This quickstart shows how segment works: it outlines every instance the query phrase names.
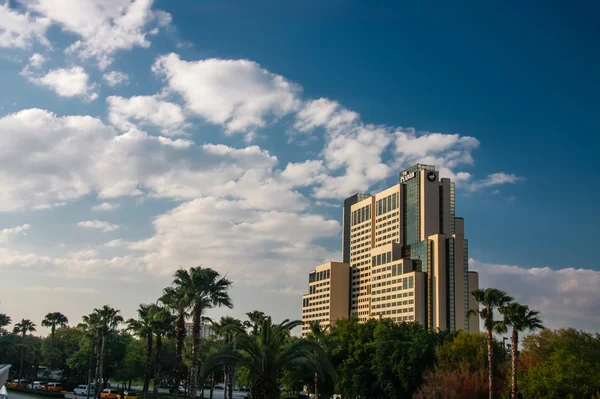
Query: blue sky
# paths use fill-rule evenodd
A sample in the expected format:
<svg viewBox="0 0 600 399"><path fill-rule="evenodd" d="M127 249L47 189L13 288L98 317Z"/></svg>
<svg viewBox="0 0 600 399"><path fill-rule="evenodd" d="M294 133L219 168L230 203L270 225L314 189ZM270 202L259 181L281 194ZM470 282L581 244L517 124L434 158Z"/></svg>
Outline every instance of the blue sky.
<svg viewBox="0 0 600 399"><path fill-rule="evenodd" d="M340 258L340 204L345 195L358 191L375 191L395 183L399 170L417 161L435 164L458 184L457 214L465 218L472 268L481 272L481 284L501 287L546 315L550 327L567 325L598 330L600 269L593 255L595 228L600 219L595 203L599 190L592 173L597 145L600 54L597 50L599 5L582 3L566 8L557 2L540 3L399 5L394 2L329 1L274 2L110 0L111 7L102 8L98 0L25 0L0 3L0 180L7 189L0 197L0 268L7 281L14 282L0 298L0 309L13 317L39 319L47 312L61 310L74 319L107 302L131 316L139 303L154 300L177 267L198 264L214 267L236 280L234 317L257 308L279 317L300 317L300 295L305 289L307 272L322 260Z"/></svg>

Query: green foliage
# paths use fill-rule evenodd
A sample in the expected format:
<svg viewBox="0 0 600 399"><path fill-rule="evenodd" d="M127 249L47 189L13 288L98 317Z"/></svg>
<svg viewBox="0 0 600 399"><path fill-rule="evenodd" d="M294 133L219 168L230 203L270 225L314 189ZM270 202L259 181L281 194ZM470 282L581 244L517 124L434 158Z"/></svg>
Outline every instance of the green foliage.
<svg viewBox="0 0 600 399"><path fill-rule="evenodd" d="M124 356L115 373L115 379L122 382L143 378L146 362L146 341L139 339L131 338L127 343Z"/></svg>
<svg viewBox="0 0 600 399"><path fill-rule="evenodd" d="M543 398L552 399L565 398L569 399L582 398L591 398L595 395L600 395L600 334L594 335L573 329L563 329L555 331L545 330L536 335L531 335L524 338L522 356L525 359L529 358L528 367L521 379L521 391L524 397L534 399Z"/></svg>
<svg viewBox="0 0 600 399"><path fill-rule="evenodd" d="M54 369L62 369L67 378L71 373L71 369L69 366L68 361L71 356L79 350L80 344L83 338L84 334L80 329L69 327L66 327L55 330L54 339L44 339L42 345L42 357L47 361L52 358L52 365Z"/></svg>
<svg viewBox="0 0 600 399"><path fill-rule="evenodd" d="M472 373L487 369L487 339L485 334L481 333L477 334L473 334L466 332L460 332L450 341L436 348L436 364L439 369L449 371L459 369L465 369ZM496 350L499 355L502 348L496 344ZM502 356L496 356L498 359Z"/></svg>

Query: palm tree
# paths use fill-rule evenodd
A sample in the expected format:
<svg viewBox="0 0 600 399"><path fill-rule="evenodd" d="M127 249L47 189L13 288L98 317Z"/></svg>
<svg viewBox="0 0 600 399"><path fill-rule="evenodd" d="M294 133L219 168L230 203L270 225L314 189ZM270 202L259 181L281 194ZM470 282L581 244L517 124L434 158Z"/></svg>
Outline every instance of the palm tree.
<svg viewBox="0 0 600 399"><path fill-rule="evenodd" d="M222 277L217 271L209 268L195 267L191 267L189 271L184 269L180 269L175 272L173 284L177 289L181 290L183 295L187 298L188 304L192 311L193 335L192 339L193 345L191 367L190 388L188 392L189 399L195 399L198 385L199 366L198 364L199 358L201 331L201 323L202 317L205 311L216 306L225 306L232 309L233 304L227 291L232 283L226 277Z"/></svg>
<svg viewBox="0 0 600 399"><path fill-rule="evenodd" d="M77 325L84 332L84 336L89 342L90 347L89 350L88 371L87 388L87 398L89 399L92 374L92 367L93 353L99 351L96 342L99 336L100 323L100 319L98 313L92 313L82 317L83 322ZM98 353L97 356L98 359Z"/></svg>
<svg viewBox="0 0 600 399"><path fill-rule="evenodd" d="M216 335L222 338L224 343L227 345L235 344L235 340L238 335L244 333L243 325L241 321L229 316L223 316L219 323L213 323L213 328ZM234 367L227 365L225 367L225 386L224 399L233 398Z"/></svg>
<svg viewBox="0 0 600 399"><path fill-rule="evenodd" d="M154 390L153 390L155 399L159 398L158 388L160 384L161 376L161 361L162 339L163 337L172 335L176 317L170 313L168 308L155 305L152 312L151 327L156 339L154 363Z"/></svg>
<svg viewBox="0 0 600 399"><path fill-rule="evenodd" d="M127 320L128 328L130 330L135 334L142 338L146 338L147 342L146 347L146 365L144 373L143 395L144 399L146 398L148 393L151 373L152 369L153 337L153 318L156 305L154 304L140 304L138 310L138 319L131 319Z"/></svg>
<svg viewBox="0 0 600 399"><path fill-rule="evenodd" d="M323 342L325 338L326 333L330 326L331 325L321 326L320 322L315 321L310 323L310 330L309 339L316 341L319 345L323 345ZM319 397L318 389L319 377L318 373L315 372L314 376L315 398L318 399Z"/></svg>
<svg viewBox="0 0 600 399"><path fill-rule="evenodd" d="M120 315L120 311L113 308L105 304L102 308L93 310L98 315L99 321L99 358L96 367L96 394L98 394L100 390L100 384L103 378L103 372L105 349L106 340L108 335L116 330L117 326L124 321L122 316Z"/></svg>
<svg viewBox="0 0 600 399"><path fill-rule="evenodd" d="M496 330L503 333L506 332L508 326L512 326L511 345L512 354L511 387L511 399L517 399L517 383L518 351L519 332L526 331L533 331L544 328L538 311L531 311L527 306L516 303L510 303L498 309L504 317L504 319L498 326Z"/></svg>
<svg viewBox="0 0 600 399"><path fill-rule="evenodd" d="M262 323L266 316L264 312L256 310L254 310L254 311L246 313L248 320L243 323L245 328L250 328L252 331L252 333L256 334L258 329L262 324Z"/></svg>
<svg viewBox="0 0 600 399"><path fill-rule="evenodd" d="M51 328L51 354L48 367L49 371L47 382L49 378L52 371L53 356L54 348L54 340L56 327L63 327L67 325L68 321L67 317L63 314L59 312L53 312L47 314L41 323L42 326Z"/></svg>
<svg viewBox="0 0 600 399"><path fill-rule="evenodd" d="M285 320L280 324L273 324L270 317L266 317L258 328L256 334L245 334L238 337L235 351L232 346L226 347L219 353L207 359L203 366L202 375L205 376L217 367L226 364L233 364L238 367L246 367L249 372L249 378L252 383L250 396L254 398L269 399L278 399L280 395L280 389L278 379L282 371L300 365L307 365L322 376L332 372L333 368L321 346L313 340L301 340L291 341L291 330L301 325L302 321L293 321Z"/></svg>
<svg viewBox="0 0 600 399"><path fill-rule="evenodd" d="M514 299L509 296L503 291L493 288L489 288L484 290L481 289L475 290L471 293L482 309L473 309L468 311L466 316L477 315L484 321L484 326L487 333L488 355L488 378L489 398L493 399L494 395L493 386L494 381L493 364L493 333L499 323L494 321L493 314L494 310L505 306Z"/></svg>
<svg viewBox="0 0 600 399"><path fill-rule="evenodd" d="M0 313L0 334L4 333L4 327L5 327L11 324L11 318L7 315L3 313Z"/></svg>
<svg viewBox="0 0 600 399"><path fill-rule="evenodd" d="M179 392L179 382L182 376L182 355L186 334L185 321L189 314L188 310L189 306L189 301L182 290L171 287L167 287L163 292L163 296L159 299L162 302L172 310L177 315L176 326L176 340L175 363L175 368L174 373L175 377L174 388L174 397L177 399Z"/></svg>
<svg viewBox="0 0 600 399"><path fill-rule="evenodd" d="M36 331L35 324L31 320L27 319L23 319L18 323L14 325L13 332L16 334L21 334L23 340L27 334ZM23 378L22 373L23 362L24 356L24 350L25 346L24 343L21 347L20 361L19 374L19 378Z"/></svg>

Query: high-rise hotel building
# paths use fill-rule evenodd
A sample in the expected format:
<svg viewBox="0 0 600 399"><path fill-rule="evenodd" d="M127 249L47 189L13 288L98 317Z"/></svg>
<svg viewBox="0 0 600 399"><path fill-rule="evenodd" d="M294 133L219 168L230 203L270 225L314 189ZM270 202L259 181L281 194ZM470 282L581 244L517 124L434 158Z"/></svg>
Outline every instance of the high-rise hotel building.
<svg viewBox="0 0 600 399"><path fill-rule="evenodd" d="M475 316L466 318L467 311L478 306L471 299L470 292L478 288L478 274L468 269L468 241L464 236L464 219L455 216L455 186L448 178L441 178L433 166L418 164L400 172L399 183L376 194L355 194L344 201L342 225L342 242L343 262L330 262L319 266L309 274L309 294L303 296L302 318L304 335L309 332L309 323L317 321L326 326L341 318L355 315L361 321L373 318L388 318L394 321L418 322L431 329L479 331L479 324ZM348 303L344 309L339 303Z"/></svg>

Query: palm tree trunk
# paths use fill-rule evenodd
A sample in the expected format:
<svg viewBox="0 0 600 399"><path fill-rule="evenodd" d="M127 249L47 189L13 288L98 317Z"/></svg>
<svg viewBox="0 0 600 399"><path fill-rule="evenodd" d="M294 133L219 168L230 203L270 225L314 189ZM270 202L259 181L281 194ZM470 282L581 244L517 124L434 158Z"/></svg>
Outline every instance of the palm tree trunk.
<svg viewBox="0 0 600 399"><path fill-rule="evenodd" d="M199 362L200 341L201 335L201 325L200 327L202 312L202 308L200 303L195 303L193 311L193 346L191 367L192 369L190 393L189 391L187 396L191 399L195 399L196 395L196 391L198 386Z"/></svg>
<svg viewBox="0 0 600 399"><path fill-rule="evenodd" d="M179 382L181 379L181 372L182 354L185 337L185 317L184 313L180 313L178 316L176 328L176 342L175 365L175 371L174 398L177 399L179 395Z"/></svg>
<svg viewBox="0 0 600 399"><path fill-rule="evenodd" d="M233 399L233 393L234 375L234 366L228 366L229 368L229 384L230 384L228 388L229 392L229 398L232 399Z"/></svg>
<svg viewBox="0 0 600 399"><path fill-rule="evenodd" d="M100 392L100 387L101 375L100 371L101 367L101 344L99 344L96 349L96 355L95 386L95 396L99 398Z"/></svg>
<svg viewBox="0 0 600 399"><path fill-rule="evenodd" d="M88 370L87 387L86 398L89 399L90 396L91 386L92 366L93 354L95 347L95 345L92 338L92 340L89 352Z"/></svg>
<svg viewBox="0 0 600 399"><path fill-rule="evenodd" d="M149 389L150 378L152 366L152 351L153 345L152 334L148 334L147 341L147 348L146 365L144 375L143 398L146 399Z"/></svg>
<svg viewBox="0 0 600 399"><path fill-rule="evenodd" d="M100 365L99 369L100 381L103 381L103 372L104 360L105 348L106 336L103 332L102 337L100 353L101 354L100 359ZM104 386L104 382L102 386L103 388Z"/></svg>
<svg viewBox="0 0 600 399"><path fill-rule="evenodd" d="M161 361L160 354L162 343L162 338L160 334L157 334L156 339L155 355L154 366L154 395L155 399L159 399L159 395L158 388L160 384L160 377Z"/></svg>
<svg viewBox="0 0 600 399"><path fill-rule="evenodd" d="M493 338L491 330L487 330L487 335L488 357L488 379L489 399L493 399L494 395L493 384L494 383L493 376Z"/></svg>
<svg viewBox="0 0 600 399"><path fill-rule="evenodd" d="M215 380L214 375L214 371L211 375L211 381L210 388L209 399L213 399L214 389L215 383L214 385Z"/></svg>
<svg viewBox="0 0 600 399"><path fill-rule="evenodd" d="M49 371L46 381L46 385L47 387L51 376L53 359L54 345L55 326L52 326L51 331L51 336L50 355L49 363L48 367Z"/></svg>
<svg viewBox="0 0 600 399"><path fill-rule="evenodd" d="M21 349L20 359L19 374L19 378L21 379L23 378L22 373L23 366L24 352L24 344L22 344Z"/></svg>
<svg viewBox="0 0 600 399"><path fill-rule="evenodd" d="M314 375L314 380L315 398L317 399L319 398L318 387L319 380L318 375L316 372Z"/></svg>
<svg viewBox="0 0 600 399"><path fill-rule="evenodd" d="M512 374L511 395L512 399L517 399L517 377L518 355L518 332L513 329L511 340L512 360L511 358L512 366L512 371L511 369Z"/></svg>
<svg viewBox="0 0 600 399"><path fill-rule="evenodd" d="M224 399L228 399L228 369L226 365L224 368L224 390L223 395Z"/></svg>

